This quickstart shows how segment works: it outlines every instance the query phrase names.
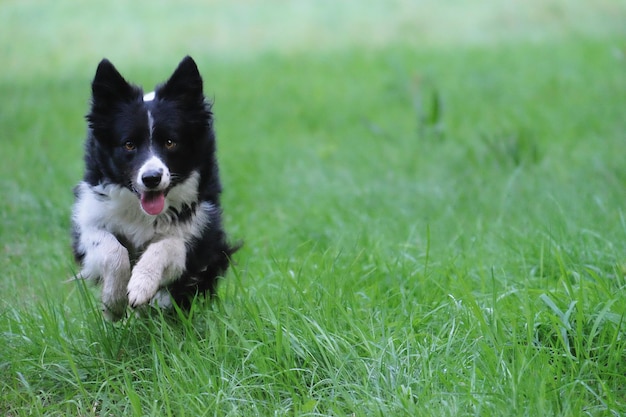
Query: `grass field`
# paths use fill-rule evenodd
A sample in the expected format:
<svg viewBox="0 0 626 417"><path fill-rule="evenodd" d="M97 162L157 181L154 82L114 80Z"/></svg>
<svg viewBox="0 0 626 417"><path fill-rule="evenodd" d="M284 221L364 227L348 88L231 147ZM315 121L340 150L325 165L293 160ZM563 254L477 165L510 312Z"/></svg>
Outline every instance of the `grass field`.
<svg viewBox="0 0 626 417"><path fill-rule="evenodd" d="M622 1L411 1L337 2L190 2L183 7L160 2L12 1L0 3L0 416L45 416L617 416L626 414L626 172L626 5ZM214 99L227 231L246 243L220 288L218 302L196 301L190 315L154 313L113 324L100 317L97 290L79 283L63 283L75 270L69 247L69 220L73 186L82 176L82 148L90 82L99 59L107 55L128 78L149 88L166 78L186 52L198 60L208 96Z"/></svg>

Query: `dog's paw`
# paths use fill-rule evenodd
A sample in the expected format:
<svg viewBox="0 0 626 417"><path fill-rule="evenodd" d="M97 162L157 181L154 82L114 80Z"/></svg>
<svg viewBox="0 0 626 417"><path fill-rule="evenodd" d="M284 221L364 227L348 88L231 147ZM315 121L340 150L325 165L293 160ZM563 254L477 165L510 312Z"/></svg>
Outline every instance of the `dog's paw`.
<svg viewBox="0 0 626 417"><path fill-rule="evenodd" d="M116 302L103 303L103 309L102 309L104 317L107 319L114 322L119 320L125 317L127 304L126 300L120 300Z"/></svg>
<svg viewBox="0 0 626 417"><path fill-rule="evenodd" d="M150 303L151 306L156 307L163 309L168 309L172 307L173 303L169 291L165 289L160 289L151 300Z"/></svg>
<svg viewBox="0 0 626 417"><path fill-rule="evenodd" d="M142 271L134 271L128 284L127 288L128 302L134 308L147 304L154 297L158 290L158 280L155 280L152 276L140 273Z"/></svg>
<svg viewBox="0 0 626 417"><path fill-rule="evenodd" d="M77 273L73 276L69 278L66 282L69 282L77 280L90 280L97 281L97 277L93 272L86 268L84 268L79 272Z"/></svg>

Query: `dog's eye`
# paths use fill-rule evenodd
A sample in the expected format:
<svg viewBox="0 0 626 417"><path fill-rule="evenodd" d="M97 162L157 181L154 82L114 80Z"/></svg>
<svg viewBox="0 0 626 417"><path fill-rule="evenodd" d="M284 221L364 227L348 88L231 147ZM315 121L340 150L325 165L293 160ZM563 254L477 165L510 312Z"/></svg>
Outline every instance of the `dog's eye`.
<svg viewBox="0 0 626 417"><path fill-rule="evenodd" d="M136 147L135 143L131 141L128 141L124 143L124 148L128 151L132 151L136 149Z"/></svg>
<svg viewBox="0 0 626 417"><path fill-rule="evenodd" d="M176 142L172 140L168 139L165 143L165 145L166 149L170 150L174 149L177 145L177 142Z"/></svg>

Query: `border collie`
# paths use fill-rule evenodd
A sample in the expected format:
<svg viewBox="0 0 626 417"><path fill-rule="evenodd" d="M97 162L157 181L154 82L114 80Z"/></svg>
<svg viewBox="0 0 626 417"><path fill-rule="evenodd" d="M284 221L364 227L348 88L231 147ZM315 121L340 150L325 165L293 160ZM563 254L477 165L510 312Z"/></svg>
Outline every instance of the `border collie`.
<svg viewBox="0 0 626 417"><path fill-rule="evenodd" d="M151 303L166 307L173 301L183 308L190 306L190 298L200 293L215 294L218 278L226 272L232 255L239 247L229 245L222 227L220 201L221 187L216 159L211 104L204 99L202 78L192 57L184 57L168 81L156 87L155 92L144 95L140 88L127 82L110 62L104 58L99 64L92 85L91 112L87 115L88 129L85 147L85 171L83 179L75 188L75 200L72 217L72 245L75 258L82 268L78 276L102 284L101 299L105 316L114 321L125 316L127 305L134 308Z"/></svg>

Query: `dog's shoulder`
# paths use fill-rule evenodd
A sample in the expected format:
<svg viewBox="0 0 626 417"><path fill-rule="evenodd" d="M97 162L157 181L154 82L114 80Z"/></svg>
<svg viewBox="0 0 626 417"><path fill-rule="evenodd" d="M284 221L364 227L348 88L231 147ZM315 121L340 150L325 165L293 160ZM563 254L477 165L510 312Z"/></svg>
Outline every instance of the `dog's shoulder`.
<svg viewBox="0 0 626 417"><path fill-rule="evenodd" d="M80 182L74 191L76 196L73 213L73 219L80 232L103 230L125 239L137 247L143 246L154 238L155 232L151 219L143 215L135 197L131 191L123 187L113 184L105 184L91 185L85 182Z"/></svg>

